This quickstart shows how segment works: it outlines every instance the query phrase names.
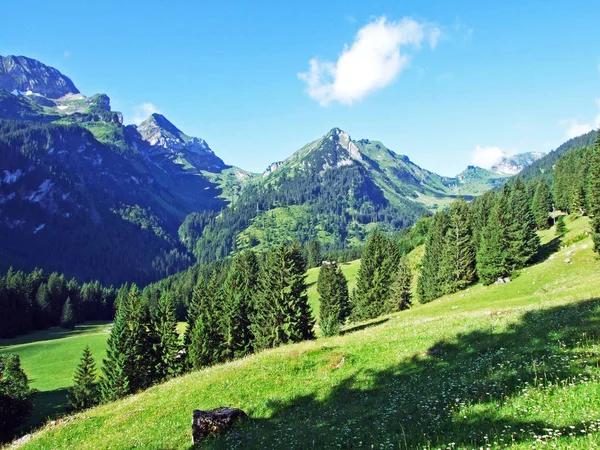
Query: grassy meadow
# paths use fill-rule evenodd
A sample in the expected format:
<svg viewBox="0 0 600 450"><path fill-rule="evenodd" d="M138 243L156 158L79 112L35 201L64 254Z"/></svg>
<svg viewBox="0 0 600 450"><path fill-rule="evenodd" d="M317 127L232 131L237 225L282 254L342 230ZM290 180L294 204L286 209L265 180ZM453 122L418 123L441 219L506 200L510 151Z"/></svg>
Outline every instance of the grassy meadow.
<svg viewBox="0 0 600 450"><path fill-rule="evenodd" d="M478 285L413 309L348 327L341 336L285 346L184 376L108 405L101 406L64 419L35 433L23 449L101 449L106 448L191 449L190 417L193 409L208 409L226 405L244 409L251 419L223 435L206 440L199 448L298 448L357 448L424 449L559 448L587 449L600 447L600 264L593 253L591 239L584 234L589 224L586 218L566 222L570 232L560 242L551 230L542 234L543 246L537 263L525 269L508 284L486 286Z"/></svg>
<svg viewBox="0 0 600 450"><path fill-rule="evenodd" d="M109 335L109 322L89 322L77 325L74 330L67 330L57 327L46 330L38 331L12 339L0 339L0 354L9 353L17 353L20 357L22 367L28 377L31 386L39 391L34 400L34 410L27 426L38 425L42 423L47 416L63 413L67 405L67 389L72 385L74 372L79 361L84 347L89 345L98 367L105 356L106 341Z"/></svg>

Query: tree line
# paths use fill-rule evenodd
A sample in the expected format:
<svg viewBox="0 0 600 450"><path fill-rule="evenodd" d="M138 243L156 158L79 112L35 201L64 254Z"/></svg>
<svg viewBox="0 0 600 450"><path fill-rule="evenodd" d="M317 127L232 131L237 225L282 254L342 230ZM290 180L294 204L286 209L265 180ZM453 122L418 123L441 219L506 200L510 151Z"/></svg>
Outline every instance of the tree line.
<svg viewBox="0 0 600 450"><path fill-rule="evenodd" d="M113 306L116 295L115 289L101 286L98 281L79 284L74 278L68 279L62 274L55 272L47 275L40 269L36 269L29 273L21 271L14 271L11 267L6 274L0 277L0 338L9 338L36 330L40 330L59 325L65 328L73 328L76 323L92 320L110 320L113 316Z"/></svg>

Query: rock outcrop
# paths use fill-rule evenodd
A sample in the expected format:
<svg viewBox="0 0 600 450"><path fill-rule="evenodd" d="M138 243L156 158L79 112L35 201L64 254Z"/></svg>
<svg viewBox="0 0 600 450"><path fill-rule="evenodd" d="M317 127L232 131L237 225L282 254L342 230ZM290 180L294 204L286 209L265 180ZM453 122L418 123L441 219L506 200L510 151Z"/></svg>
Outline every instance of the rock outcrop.
<svg viewBox="0 0 600 450"><path fill-rule="evenodd" d="M17 90L21 92L30 92L42 95L47 98L56 99L68 94L76 94L80 92L69 78L56 69L46 65L36 60L22 56L14 56L10 55L5 57L0 56L0 88L10 92Z"/></svg>
<svg viewBox="0 0 600 450"><path fill-rule="evenodd" d="M194 410L192 422L192 440L194 444L198 442L202 439L212 434L217 434L222 432L231 427L237 421L249 418L244 411L236 408L221 407L210 411Z"/></svg>

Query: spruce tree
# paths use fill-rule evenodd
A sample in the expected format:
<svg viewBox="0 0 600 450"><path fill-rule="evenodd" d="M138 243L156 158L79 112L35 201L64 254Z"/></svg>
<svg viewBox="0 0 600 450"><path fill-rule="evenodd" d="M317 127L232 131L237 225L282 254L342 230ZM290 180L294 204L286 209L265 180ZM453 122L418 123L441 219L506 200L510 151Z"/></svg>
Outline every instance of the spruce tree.
<svg viewBox="0 0 600 450"><path fill-rule="evenodd" d="M180 373L182 368L182 363L179 351L181 350L179 342L179 335L177 331L176 303L172 295L167 292L163 292L158 302L157 308L154 314L153 324L155 331L158 335L157 354L158 352L158 366L156 369L156 377L157 381L162 381L172 377Z"/></svg>
<svg viewBox="0 0 600 450"><path fill-rule="evenodd" d="M588 197L589 212L592 217L591 223L592 229L592 240L593 238L595 252L600 253L600 128L597 133L596 139L590 160L588 190Z"/></svg>
<svg viewBox="0 0 600 450"><path fill-rule="evenodd" d="M352 297L353 308L352 313L352 318L358 320L373 318L385 313L385 305L388 299L399 258L397 246L393 241L389 240L376 229L369 237L362 253L356 287Z"/></svg>
<svg viewBox="0 0 600 450"><path fill-rule="evenodd" d="M267 253L261 276L261 283L252 320L251 329L254 336L254 341L253 345L256 350L273 347L286 343L314 337L313 326L314 322L311 315L306 292L305 272L305 264L299 246L290 246L286 244L282 244Z"/></svg>
<svg viewBox="0 0 600 450"><path fill-rule="evenodd" d="M320 267L317 285L317 289L320 299L320 303L319 326L324 336L331 336L339 334L341 327L350 313L350 308L347 281L339 265L334 261L324 261Z"/></svg>
<svg viewBox="0 0 600 450"><path fill-rule="evenodd" d="M411 301L412 295L411 287L412 279L412 275L406 256L400 259L398 264L396 276L391 289L391 294L386 305L386 312L389 313L401 311L408 309L413 305Z"/></svg>
<svg viewBox="0 0 600 450"><path fill-rule="evenodd" d="M227 359L237 358L249 354L252 350L253 337L250 328L250 318L253 314L253 307L258 288L259 278L259 267L258 260L254 252L248 250L236 255L231 266L224 286L222 318L221 322L223 338L223 356Z"/></svg>
<svg viewBox="0 0 600 450"><path fill-rule="evenodd" d="M477 263L476 267L478 276L485 284L491 284L499 278L504 278L511 274L512 270L512 264L510 254L510 239L508 229L510 218L508 206L508 194L504 188L502 193L504 194L500 195L486 226L483 231L479 250L476 257Z"/></svg>
<svg viewBox="0 0 600 450"><path fill-rule="evenodd" d="M435 214L425 244L425 252L422 263L421 269L421 273L418 279L417 292L421 303L426 303L440 297L443 293L443 281L440 269L441 259L444 249L446 232L448 227L448 217L446 213L442 211Z"/></svg>
<svg viewBox="0 0 600 450"><path fill-rule="evenodd" d="M118 302L117 311L113 323L110 335L107 341L106 359L103 360L102 374L102 378L100 382L100 394L103 402L109 402L125 396L131 392L129 384L129 374L126 366L130 351L128 336L129 303L126 297L121 296Z"/></svg>
<svg viewBox="0 0 600 450"><path fill-rule="evenodd" d="M552 210L552 198L548 184L544 179L540 179L536 185L532 205L532 210L535 222L538 229L547 229L549 225L549 214Z"/></svg>
<svg viewBox="0 0 600 450"><path fill-rule="evenodd" d="M18 355L11 353L0 355L0 441L9 438L14 428L26 422L33 409L33 404L32 399L35 393L35 391L29 387L29 381L20 364L20 359Z"/></svg>
<svg viewBox="0 0 600 450"><path fill-rule="evenodd" d="M476 280L475 259L475 252L472 245L472 236L470 227L468 205L463 199L457 199L453 203L448 214L448 225L444 241L444 245L439 269L442 282L442 289L444 293L449 294L465 288Z"/></svg>
<svg viewBox="0 0 600 450"><path fill-rule="evenodd" d="M74 329L76 321L75 319L74 310L71 299L69 296L63 306L60 322L60 327L67 329Z"/></svg>
<svg viewBox="0 0 600 450"><path fill-rule="evenodd" d="M36 294L34 314L34 324L37 329L45 329L51 325L52 307L50 301L50 294L46 283L41 283Z"/></svg>
<svg viewBox="0 0 600 450"><path fill-rule="evenodd" d="M320 267L322 261L320 244L318 240L315 239L310 241L308 245L307 258L307 262L308 268Z"/></svg>
<svg viewBox="0 0 600 450"><path fill-rule="evenodd" d="M509 199L509 211L511 219L508 226L510 255L513 270L520 269L530 262L537 252L540 244L539 238L536 232L536 224L530 206L531 202L527 195L525 185L518 176L515 180Z"/></svg>
<svg viewBox="0 0 600 450"><path fill-rule="evenodd" d="M89 346L85 346L80 362L76 369L73 386L69 389L68 396L68 400L71 408L75 410L86 409L96 405L99 401L99 393L98 386L96 382L96 367L94 359Z"/></svg>
<svg viewBox="0 0 600 450"><path fill-rule="evenodd" d="M200 281L194 290L192 303L196 306L196 316L193 320L193 326L189 338L190 342L187 350L188 366L192 369L196 370L216 363L221 360L222 342L222 336L220 335L218 302L219 290L217 274L214 271L207 285Z"/></svg>

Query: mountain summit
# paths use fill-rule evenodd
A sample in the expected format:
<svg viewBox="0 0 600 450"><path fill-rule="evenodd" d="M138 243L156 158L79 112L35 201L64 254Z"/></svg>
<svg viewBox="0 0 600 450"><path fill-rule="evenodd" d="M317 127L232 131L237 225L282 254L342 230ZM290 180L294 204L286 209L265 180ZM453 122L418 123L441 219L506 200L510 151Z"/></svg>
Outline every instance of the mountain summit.
<svg viewBox="0 0 600 450"><path fill-rule="evenodd" d="M80 92L75 86L71 80L56 69L46 65L36 60L23 56L16 56L11 55L4 57L0 55L0 88L10 92L14 91L25 92L30 92L42 95L49 98L56 99L68 94L77 94Z"/></svg>

